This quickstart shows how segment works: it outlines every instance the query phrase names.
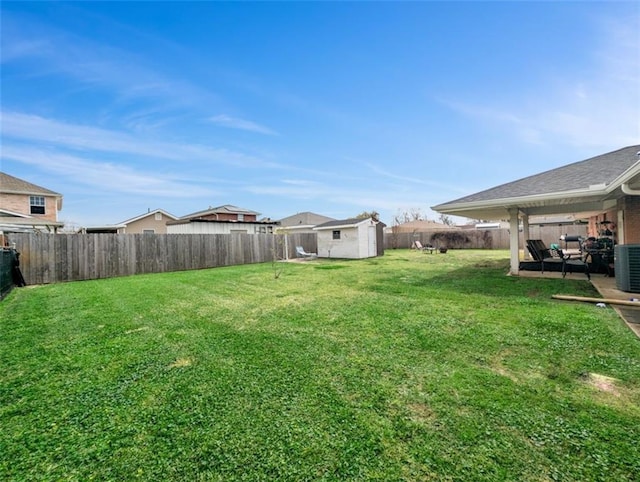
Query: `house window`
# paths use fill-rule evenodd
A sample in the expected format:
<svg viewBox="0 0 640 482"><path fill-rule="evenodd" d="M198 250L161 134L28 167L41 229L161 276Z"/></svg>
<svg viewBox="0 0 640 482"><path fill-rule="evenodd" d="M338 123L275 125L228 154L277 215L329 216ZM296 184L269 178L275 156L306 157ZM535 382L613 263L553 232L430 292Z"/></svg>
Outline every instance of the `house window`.
<svg viewBox="0 0 640 482"><path fill-rule="evenodd" d="M30 196L30 214L45 214L45 198L42 196Z"/></svg>
<svg viewBox="0 0 640 482"><path fill-rule="evenodd" d="M334 240L339 240L341 238L341 234L340 230L334 230L332 233L333 236L332 236Z"/></svg>
<svg viewBox="0 0 640 482"><path fill-rule="evenodd" d="M143 234L155 234L155 230L153 229L144 229L143 232Z"/></svg>
<svg viewBox="0 0 640 482"><path fill-rule="evenodd" d="M155 220L157 221L161 221L162 219L162 214L160 213L155 213Z"/></svg>
<svg viewBox="0 0 640 482"><path fill-rule="evenodd" d="M244 214L238 214L237 216L237 220L240 221L244 221Z"/></svg>

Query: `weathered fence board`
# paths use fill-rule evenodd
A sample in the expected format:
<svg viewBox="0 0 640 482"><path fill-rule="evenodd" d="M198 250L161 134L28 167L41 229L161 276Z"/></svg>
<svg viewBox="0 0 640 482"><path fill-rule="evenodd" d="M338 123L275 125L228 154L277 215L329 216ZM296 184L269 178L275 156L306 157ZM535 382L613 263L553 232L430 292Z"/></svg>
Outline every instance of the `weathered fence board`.
<svg viewBox="0 0 640 482"><path fill-rule="evenodd" d="M317 252L316 234L288 234L285 242L284 235L250 234L213 235L209 234L61 234L15 233L8 236L9 242L15 243L16 249L21 255L20 264L23 275L27 284L42 284L123 276L138 274L198 269L243 264L267 262L285 258L284 245L288 246L287 258L296 258L295 246L299 245L312 252Z"/></svg>
<svg viewBox="0 0 640 482"><path fill-rule="evenodd" d="M459 230L445 231L451 234L452 243L443 239L443 231L428 231L412 233L401 233L391 234L385 233L385 249L404 248L410 248L415 240L420 241L423 245L430 244L456 249L508 249L510 241L509 229L493 229L489 230ZM548 245L552 243L560 243L560 237L565 234L587 237L587 225L550 226L530 225L529 230L529 239L541 239ZM522 233L519 233L521 247L526 245Z"/></svg>

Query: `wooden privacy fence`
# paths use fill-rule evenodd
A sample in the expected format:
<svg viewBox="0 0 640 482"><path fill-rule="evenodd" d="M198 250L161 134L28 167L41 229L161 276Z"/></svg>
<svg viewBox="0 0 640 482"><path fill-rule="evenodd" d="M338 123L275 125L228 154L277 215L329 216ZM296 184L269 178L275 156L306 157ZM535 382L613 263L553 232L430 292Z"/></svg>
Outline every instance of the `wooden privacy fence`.
<svg viewBox="0 0 640 482"><path fill-rule="evenodd" d="M385 249L405 248L409 248L413 246L414 241L419 241L423 245L431 244L437 247L445 247L451 249L507 249L509 246L509 237L508 230L433 230L411 233L385 233Z"/></svg>
<svg viewBox="0 0 640 482"><path fill-rule="evenodd" d="M412 233L385 233L385 249L410 248L415 240L420 241L422 245L429 244L446 247L452 249L508 249L510 242L509 229L492 229L490 230L436 230ZM529 230L529 239L542 239L548 247L552 243L560 243L560 237L565 234L587 237L587 225L564 225L560 226L544 225L530 225ZM521 248L526 244L521 231L519 237Z"/></svg>
<svg viewBox="0 0 640 482"><path fill-rule="evenodd" d="M20 254L20 268L27 284L42 284L115 277L147 273L156 273L265 262L296 257L295 246L303 246L306 251L317 252L316 234L290 234L286 235L252 234L64 234L15 233L8 236L9 240Z"/></svg>

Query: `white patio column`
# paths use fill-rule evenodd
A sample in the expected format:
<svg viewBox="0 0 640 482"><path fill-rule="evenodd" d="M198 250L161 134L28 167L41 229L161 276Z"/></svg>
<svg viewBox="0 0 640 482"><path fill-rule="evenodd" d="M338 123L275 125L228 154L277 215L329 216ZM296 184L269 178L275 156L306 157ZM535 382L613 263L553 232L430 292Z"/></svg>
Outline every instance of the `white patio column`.
<svg viewBox="0 0 640 482"><path fill-rule="evenodd" d="M530 253L529 252L526 248L526 242L529 238L530 240L529 225L529 221L528 214L524 213L522 217L523 229L523 237L524 245L523 243L524 254L524 258L527 259L531 259Z"/></svg>
<svg viewBox="0 0 640 482"><path fill-rule="evenodd" d="M510 217L509 221L510 227L510 273L513 275L519 275L519 235L518 208L511 208L509 211Z"/></svg>

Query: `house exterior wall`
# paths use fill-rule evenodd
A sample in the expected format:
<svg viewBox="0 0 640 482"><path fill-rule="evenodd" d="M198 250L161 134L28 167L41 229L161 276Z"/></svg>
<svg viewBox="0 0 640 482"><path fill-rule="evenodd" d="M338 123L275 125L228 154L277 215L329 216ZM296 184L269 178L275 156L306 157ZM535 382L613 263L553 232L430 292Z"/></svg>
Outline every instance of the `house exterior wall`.
<svg viewBox="0 0 640 482"><path fill-rule="evenodd" d="M11 211L35 218L48 221L57 222L57 199L55 196L37 195L45 198L45 214L30 214L30 195L26 194L0 193L0 207L5 209Z"/></svg>
<svg viewBox="0 0 640 482"><path fill-rule="evenodd" d="M318 257L331 258L360 259L377 256L377 232L376 228L370 229L371 225L367 223L363 223L356 226L350 227L340 227L317 230ZM333 231L340 231L340 239L333 239ZM371 247L375 245L375 249Z"/></svg>
<svg viewBox="0 0 640 482"><path fill-rule="evenodd" d="M302 233L307 234L314 234L317 232L313 230L313 226L309 225L310 226L281 226L277 227L276 232L279 234L298 234Z"/></svg>
<svg viewBox="0 0 640 482"><path fill-rule="evenodd" d="M263 223L232 223L198 222L194 222L179 224L172 224L166 225L167 233L170 234L231 234L235 233L258 234L272 234L274 226Z"/></svg>
<svg viewBox="0 0 640 482"><path fill-rule="evenodd" d="M618 200L616 209L611 209L589 219L588 230L588 236L599 238L605 236L602 231L605 226L608 226L616 243L625 244L635 244L640 243L640 196L626 196ZM619 212L622 212L623 223L619 226L620 222ZM613 224L605 225L600 224L604 221L609 221Z"/></svg>
<svg viewBox="0 0 640 482"><path fill-rule="evenodd" d="M359 246L358 231L356 227L340 228L335 229L317 230L318 242L318 257L333 258L346 258L355 259L359 258ZM333 231L340 231L340 240L333 240Z"/></svg>
<svg viewBox="0 0 640 482"><path fill-rule="evenodd" d="M217 214L210 214L200 218L204 220L219 221L238 221L238 214L234 213L219 213ZM244 214L244 222L251 222L257 220L256 215L250 214Z"/></svg>
<svg viewBox="0 0 640 482"><path fill-rule="evenodd" d="M640 244L640 196L626 196L619 201L619 209L623 211L624 221L623 229L624 233L624 244Z"/></svg>
<svg viewBox="0 0 640 482"><path fill-rule="evenodd" d="M146 230L153 230L155 234L167 234L167 229L166 222L172 219L162 214L163 213L151 213L150 215L127 224L125 231L128 234L138 234L142 233ZM155 219L156 214L157 214L161 217L160 221Z"/></svg>
<svg viewBox="0 0 640 482"><path fill-rule="evenodd" d="M617 222L617 209L613 209L604 212L596 216L592 216L589 220L588 231L588 236L595 237L601 237L603 234L600 232L604 229L604 225L600 224L604 221L610 221L615 225Z"/></svg>

